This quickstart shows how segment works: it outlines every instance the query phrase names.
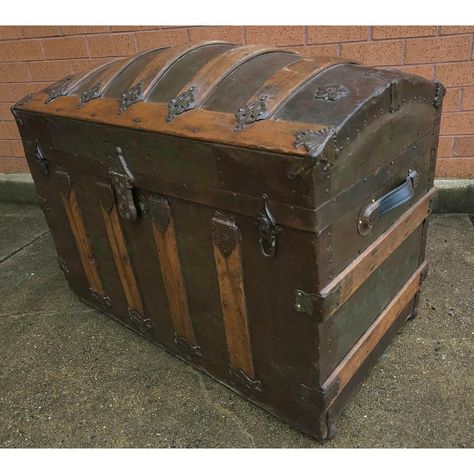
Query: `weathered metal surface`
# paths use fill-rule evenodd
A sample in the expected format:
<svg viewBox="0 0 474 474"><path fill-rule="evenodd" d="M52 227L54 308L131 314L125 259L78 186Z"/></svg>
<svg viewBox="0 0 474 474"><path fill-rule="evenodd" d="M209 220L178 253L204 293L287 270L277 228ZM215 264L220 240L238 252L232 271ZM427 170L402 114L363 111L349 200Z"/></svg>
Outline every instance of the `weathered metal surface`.
<svg viewBox="0 0 474 474"><path fill-rule="evenodd" d="M423 266L427 215L435 164L443 86L415 76L322 58L303 58L293 51L215 42L159 49L99 67L85 75L65 80L12 107L67 282L80 298L193 364L304 432L323 439L334 434L334 420L369 367L406 316L413 312L420 284L413 275Z"/></svg>

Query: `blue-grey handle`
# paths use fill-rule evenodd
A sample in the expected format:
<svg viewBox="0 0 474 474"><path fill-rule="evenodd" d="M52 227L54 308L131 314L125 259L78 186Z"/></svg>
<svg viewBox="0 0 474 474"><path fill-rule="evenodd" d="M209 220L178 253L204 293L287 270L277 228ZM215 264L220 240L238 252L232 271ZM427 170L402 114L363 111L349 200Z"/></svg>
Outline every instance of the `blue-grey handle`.
<svg viewBox="0 0 474 474"><path fill-rule="evenodd" d="M364 206L359 214L358 223L358 230L361 235L368 235L371 231L377 219L390 211L397 208L410 200L414 196L418 173L410 170L406 179L402 184L376 200L374 199Z"/></svg>

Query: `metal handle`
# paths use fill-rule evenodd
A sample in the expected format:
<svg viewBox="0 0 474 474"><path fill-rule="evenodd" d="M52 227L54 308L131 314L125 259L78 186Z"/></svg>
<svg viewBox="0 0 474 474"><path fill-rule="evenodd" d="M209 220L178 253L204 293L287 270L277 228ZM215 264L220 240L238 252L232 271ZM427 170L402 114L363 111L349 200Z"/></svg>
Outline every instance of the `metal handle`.
<svg viewBox="0 0 474 474"><path fill-rule="evenodd" d="M359 215L357 227L360 235L364 236L369 234L378 218L392 210L397 208L410 200L414 195L414 190L417 184L418 172L410 170L404 183L389 192L378 199L377 200L373 199L363 207Z"/></svg>

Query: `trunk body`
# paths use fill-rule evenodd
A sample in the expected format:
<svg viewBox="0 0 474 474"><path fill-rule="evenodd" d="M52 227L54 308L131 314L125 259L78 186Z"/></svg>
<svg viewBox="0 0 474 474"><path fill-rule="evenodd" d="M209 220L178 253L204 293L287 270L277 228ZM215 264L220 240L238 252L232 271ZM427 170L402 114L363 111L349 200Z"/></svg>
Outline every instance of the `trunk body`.
<svg viewBox="0 0 474 474"><path fill-rule="evenodd" d="M41 204L56 245L58 261L72 290L85 302L106 313L306 433L323 440L334 434L334 421L352 393L405 319L411 315L426 268L424 253L427 221L431 202L443 87L415 76L323 58L302 58L294 52L255 46L240 47L216 42L183 48L164 48L99 68L84 76L69 78L16 104L13 108Z"/></svg>

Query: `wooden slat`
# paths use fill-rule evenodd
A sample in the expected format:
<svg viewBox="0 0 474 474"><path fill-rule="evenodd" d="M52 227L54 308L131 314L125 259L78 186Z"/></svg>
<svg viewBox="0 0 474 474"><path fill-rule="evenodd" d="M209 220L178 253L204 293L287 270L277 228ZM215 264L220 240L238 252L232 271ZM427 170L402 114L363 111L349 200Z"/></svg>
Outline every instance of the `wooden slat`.
<svg viewBox="0 0 474 474"><path fill-rule="evenodd" d="M145 313L135 275L127 249L125 240L120 223L117 210L114 204L110 214L101 206L102 213L108 238L119 277L129 308L136 311L141 315Z"/></svg>
<svg viewBox="0 0 474 474"><path fill-rule="evenodd" d="M292 52L285 49L265 47L260 45L248 45L235 48L223 53L207 63L188 82L180 91L177 95L183 94L192 87L194 87L193 95L195 99L197 109L213 91L221 81L242 64L262 54L273 52Z"/></svg>
<svg viewBox="0 0 474 474"><path fill-rule="evenodd" d="M384 233L378 238L361 254L347 267L330 282L320 293L320 298L326 298L337 291L337 300L338 306L335 305L330 308L330 311L324 315L325 319L334 314L338 307L348 300L351 296L369 277L401 244L423 221L428 215L431 201L436 191L433 187L429 192L406 212Z"/></svg>
<svg viewBox="0 0 474 474"><path fill-rule="evenodd" d="M240 370L251 379L255 378L248 327L247 314L239 238L239 232L234 222L220 215L214 217L213 222L214 229L213 240L213 249L219 286L222 311L227 345L231 367L236 370ZM230 250L226 247L229 243L232 239L234 247Z"/></svg>
<svg viewBox="0 0 474 474"><path fill-rule="evenodd" d="M323 391L329 390L337 382L339 393L344 387L351 379L370 353L371 353L387 331L395 321L401 312L413 298L419 289L422 275L425 271L427 266L426 262L419 267L380 315L353 347L323 384Z"/></svg>
<svg viewBox="0 0 474 474"><path fill-rule="evenodd" d="M102 283L93 254L92 248L79 207L75 191L71 190L68 197L60 193L61 198L79 253L82 265L90 288L100 295L104 296L104 291Z"/></svg>
<svg viewBox="0 0 474 474"><path fill-rule="evenodd" d="M184 338L193 345L197 344L189 312L188 302L179 258L174 225L171 215L165 230L161 228L153 221L153 231L159 257L161 270L166 294L175 332L180 337Z"/></svg>
<svg viewBox="0 0 474 474"><path fill-rule="evenodd" d="M321 58L315 57L313 58L304 58L279 70L264 83L253 95L248 102L250 104L256 102L262 97L266 97L266 108L268 112L268 118L272 117L291 96L304 84L326 69L337 64L351 63L340 59L330 58Z"/></svg>

